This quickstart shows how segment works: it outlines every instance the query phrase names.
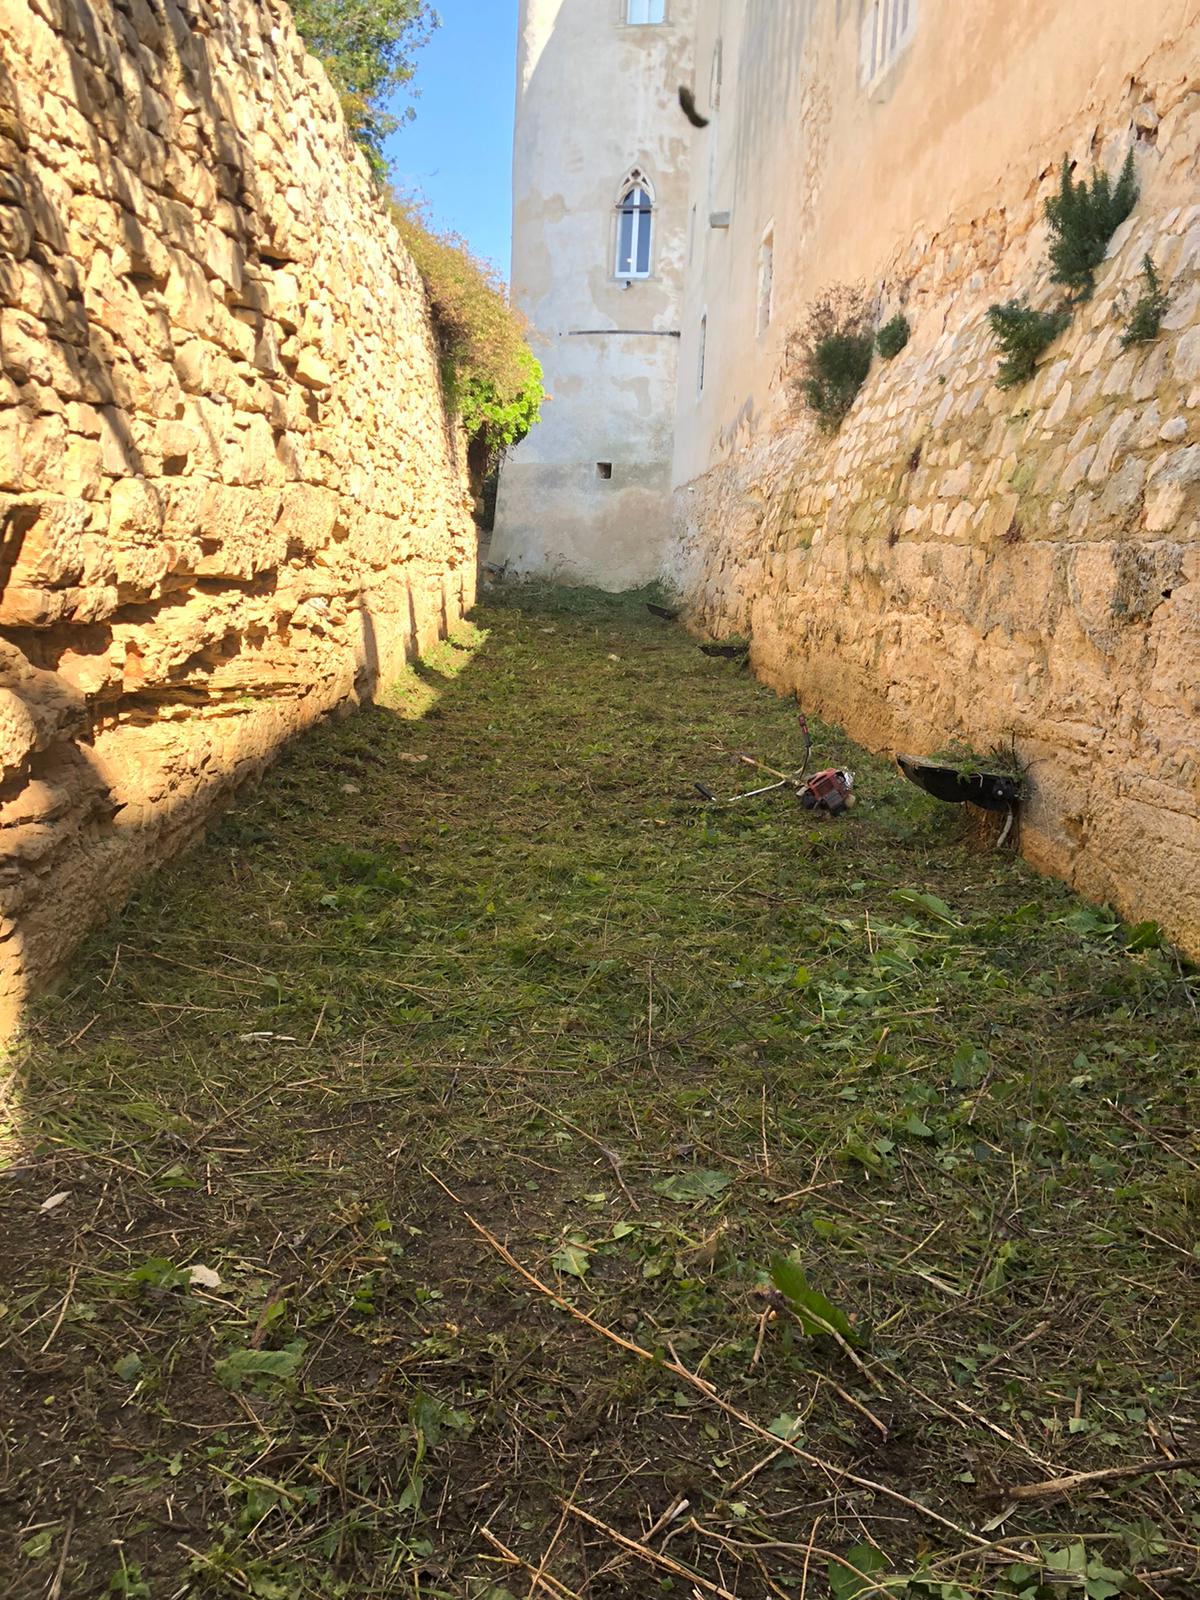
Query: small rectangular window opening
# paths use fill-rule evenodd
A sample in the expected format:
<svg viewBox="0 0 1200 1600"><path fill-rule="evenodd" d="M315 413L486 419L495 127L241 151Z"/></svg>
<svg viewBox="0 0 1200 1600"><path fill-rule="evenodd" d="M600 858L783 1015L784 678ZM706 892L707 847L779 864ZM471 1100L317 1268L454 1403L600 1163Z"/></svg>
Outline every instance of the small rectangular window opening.
<svg viewBox="0 0 1200 1600"><path fill-rule="evenodd" d="M636 25L657 24L664 22L665 0L627 0L626 15L627 23Z"/></svg>
<svg viewBox="0 0 1200 1600"><path fill-rule="evenodd" d="M703 394L705 379L707 331L707 314L702 317L700 325L697 384L697 394Z"/></svg>
<svg viewBox="0 0 1200 1600"><path fill-rule="evenodd" d="M613 466L611 462L603 461L598 461L596 464L597 476L603 480L611 480L613 473Z"/></svg>

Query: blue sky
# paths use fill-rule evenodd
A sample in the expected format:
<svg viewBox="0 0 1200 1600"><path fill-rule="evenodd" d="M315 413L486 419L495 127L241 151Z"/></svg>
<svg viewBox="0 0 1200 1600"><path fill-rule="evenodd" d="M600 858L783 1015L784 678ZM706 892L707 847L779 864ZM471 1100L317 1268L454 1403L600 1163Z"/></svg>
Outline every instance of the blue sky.
<svg viewBox="0 0 1200 1600"><path fill-rule="evenodd" d="M511 242L511 160L518 0L435 0L443 24L417 58L415 120L404 125L387 143L386 152L393 165L393 182L400 192L420 191L428 199L435 226L462 234L478 254L497 266L508 280Z"/></svg>

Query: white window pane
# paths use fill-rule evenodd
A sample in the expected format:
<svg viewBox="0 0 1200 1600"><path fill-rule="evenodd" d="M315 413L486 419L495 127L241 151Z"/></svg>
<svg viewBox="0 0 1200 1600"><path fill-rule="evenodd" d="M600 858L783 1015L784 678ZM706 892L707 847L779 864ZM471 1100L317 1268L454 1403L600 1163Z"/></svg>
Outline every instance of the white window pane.
<svg viewBox="0 0 1200 1600"><path fill-rule="evenodd" d="M631 276L633 271L633 237L634 215L631 210L626 209L621 212L619 220L617 260L616 272L617 276Z"/></svg>
<svg viewBox="0 0 1200 1600"><path fill-rule="evenodd" d="M650 212L644 209L637 218L637 235L636 270L641 275L649 275L650 269L651 221Z"/></svg>
<svg viewBox="0 0 1200 1600"><path fill-rule="evenodd" d="M651 236L653 208L649 192L636 184L625 193L619 210L615 274L619 277L643 277L651 275Z"/></svg>

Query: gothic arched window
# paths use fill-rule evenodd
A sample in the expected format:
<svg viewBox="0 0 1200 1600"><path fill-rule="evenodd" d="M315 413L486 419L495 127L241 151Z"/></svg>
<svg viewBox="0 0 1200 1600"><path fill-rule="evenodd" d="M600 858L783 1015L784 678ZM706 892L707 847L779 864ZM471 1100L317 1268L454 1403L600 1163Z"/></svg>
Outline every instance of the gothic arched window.
<svg viewBox="0 0 1200 1600"><path fill-rule="evenodd" d="M650 277L651 269L651 246L653 203L651 195L639 174L634 174L619 203L615 276L625 279Z"/></svg>

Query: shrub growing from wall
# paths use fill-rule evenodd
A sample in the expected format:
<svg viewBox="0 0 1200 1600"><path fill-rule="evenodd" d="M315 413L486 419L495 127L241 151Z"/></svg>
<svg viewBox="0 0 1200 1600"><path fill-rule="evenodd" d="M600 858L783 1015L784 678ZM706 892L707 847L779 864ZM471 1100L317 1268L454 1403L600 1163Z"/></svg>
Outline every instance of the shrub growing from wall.
<svg viewBox="0 0 1200 1600"><path fill-rule="evenodd" d="M830 433L835 432L850 409L868 373L874 349L874 336L870 326L871 320L861 286L838 285L827 290L809 305L804 322L789 341L788 360L799 367L798 388L807 406L815 412L821 429Z"/></svg>
<svg viewBox="0 0 1200 1600"><path fill-rule="evenodd" d="M1003 304L994 304L989 311L989 322L994 336L1003 354L996 381L999 388L1006 389L1020 385L1033 376L1039 355L1066 329L1071 316L1067 311L1041 312L1032 309L1024 300L1016 299Z"/></svg>
<svg viewBox="0 0 1200 1600"><path fill-rule="evenodd" d="M881 357L886 360L892 360L904 349L909 341L911 331L909 321L903 313L896 313L879 331L876 336L876 347Z"/></svg>
<svg viewBox="0 0 1200 1600"><path fill-rule="evenodd" d="M1134 344L1151 342L1159 337L1163 321L1170 302L1170 293L1163 288L1151 255L1144 256L1142 269L1143 289L1131 311L1121 336L1122 349Z"/></svg>
<svg viewBox="0 0 1200 1600"><path fill-rule="evenodd" d="M462 237L433 230L415 199L392 198L392 218L425 283L440 347L443 382L448 408L458 413L474 446L479 465L477 489L505 451L521 441L538 420L544 391L542 370L527 343L525 321L509 304L504 284L494 270L476 258Z"/></svg>
<svg viewBox="0 0 1200 1600"><path fill-rule="evenodd" d="M1079 300L1088 298L1093 291L1095 270L1103 260L1113 234L1131 213L1138 194L1133 154L1130 150L1115 185L1107 173L1093 171L1091 186L1086 180L1072 181L1070 160L1064 156L1058 194L1046 200L1045 212L1050 228L1051 280L1070 288Z"/></svg>

